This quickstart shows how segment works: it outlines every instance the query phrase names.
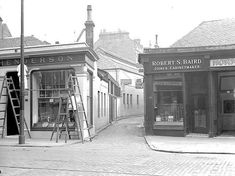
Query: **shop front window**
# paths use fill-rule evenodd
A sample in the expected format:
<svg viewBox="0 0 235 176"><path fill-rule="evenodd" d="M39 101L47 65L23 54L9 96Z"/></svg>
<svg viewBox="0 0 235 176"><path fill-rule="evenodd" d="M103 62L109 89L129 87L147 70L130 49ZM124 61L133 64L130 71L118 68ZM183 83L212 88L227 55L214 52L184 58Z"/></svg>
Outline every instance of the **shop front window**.
<svg viewBox="0 0 235 176"><path fill-rule="evenodd" d="M157 77L156 77L153 85L154 93L154 106L155 124L158 125L181 125L183 126L184 113L183 102L183 85L182 76L179 74L162 74Z"/></svg>
<svg viewBox="0 0 235 176"><path fill-rule="evenodd" d="M34 129L38 128L42 129L40 128L48 129L54 127L55 121L58 114L59 102L59 97L63 96L64 94L66 97L67 93L66 88L67 88L66 84L70 74L74 74L74 72L71 68L66 70L34 71L32 74L32 104L33 108L32 117L32 126ZM71 119L72 124L74 120Z"/></svg>
<svg viewBox="0 0 235 176"><path fill-rule="evenodd" d="M223 114L234 114L235 112L235 76L224 76L222 77L221 78L220 90L221 96L223 100Z"/></svg>

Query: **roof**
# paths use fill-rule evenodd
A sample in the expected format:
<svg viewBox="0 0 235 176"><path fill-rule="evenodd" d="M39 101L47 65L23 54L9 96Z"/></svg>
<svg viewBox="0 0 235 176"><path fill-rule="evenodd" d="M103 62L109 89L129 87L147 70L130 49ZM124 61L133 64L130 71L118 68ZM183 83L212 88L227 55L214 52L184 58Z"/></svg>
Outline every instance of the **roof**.
<svg viewBox="0 0 235 176"><path fill-rule="evenodd" d="M172 47L188 47L207 46L224 45L228 45L235 44L235 19L220 19L222 20L205 21L191 31L183 37L170 46Z"/></svg>
<svg viewBox="0 0 235 176"><path fill-rule="evenodd" d="M99 69L98 70L98 75L99 77L107 82L110 80L112 82L117 86L119 87L119 83L107 72L103 70Z"/></svg>
<svg viewBox="0 0 235 176"><path fill-rule="evenodd" d="M16 37L10 37L8 38L0 39L0 48L7 48L20 47L20 37L14 38ZM43 41L42 41L33 36L25 36L24 39L24 45L27 46L34 46L43 45L47 45L50 43Z"/></svg>
<svg viewBox="0 0 235 176"><path fill-rule="evenodd" d="M141 64L135 64L126 60L123 58L101 48L98 48L94 51L98 54L99 58L98 62L97 63L98 68L104 70L117 69L121 69L133 72L139 74L138 69L143 66L139 65Z"/></svg>
<svg viewBox="0 0 235 176"><path fill-rule="evenodd" d="M78 53L76 52L85 53L83 54L87 53L89 57L95 61L98 60L98 56L94 51L94 50L89 47L86 43L70 43L66 44L62 44L48 45L28 46L24 48L24 55L27 56L33 56L38 55L36 56L53 54L58 53L56 54L63 53ZM20 57L20 47L14 47L12 48L8 48L0 49L0 59L4 59Z"/></svg>
<svg viewBox="0 0 235 176"><path fill-rule="evenodd" d="M100 47L119 56L120 56L133 63L137 63L137 60L138 54L142 52L143 51L143 47L140 43L140 40L138 39L134 39L134 40L129 37L129 33L127 32L122 31L114 32L108 32L104 31L100 33L99 38L95 43L94 46L94 48L98 48Z"/></svg>
<svg viewBox="0 0 235 176"><path fill-rule="evenodd" d="M2 39L8 37L12 37L12 36L8 27L7 24L3 23L0 22L0 39Z"/></svg>

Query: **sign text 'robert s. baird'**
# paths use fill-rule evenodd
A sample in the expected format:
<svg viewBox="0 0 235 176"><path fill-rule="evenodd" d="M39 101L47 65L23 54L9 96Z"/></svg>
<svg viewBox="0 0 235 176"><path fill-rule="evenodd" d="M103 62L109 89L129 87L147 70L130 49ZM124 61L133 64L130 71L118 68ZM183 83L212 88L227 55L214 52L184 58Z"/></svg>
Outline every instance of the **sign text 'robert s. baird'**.
<svg viewBox="0 0 235 176"><path fill-rule="evenodd" d="M152 63L152 71L181 71L194 70L198 70L203 68L204 66L203 59L199 58L192 58L194 59L186 58L180 58L172 59L166 58L168 59L161 58L163 59L153 60Z"/></svg>

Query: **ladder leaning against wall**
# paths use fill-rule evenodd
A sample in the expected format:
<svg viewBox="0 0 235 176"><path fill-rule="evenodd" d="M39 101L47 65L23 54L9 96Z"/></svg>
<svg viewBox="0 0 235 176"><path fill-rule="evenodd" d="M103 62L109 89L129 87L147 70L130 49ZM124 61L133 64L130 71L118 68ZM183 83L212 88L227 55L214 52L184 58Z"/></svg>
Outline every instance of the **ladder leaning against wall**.
<svg viewBox="0 0 235 176"><path fill-rule="evenodd" d="M82 142L87 141L92 141L92 139L89 125L88 124L87 115L85 110L84 103L82 98L82 94L80 88L79 82L76 76L73 76L71 73L68 80L68 92L74 115L75 119L75 121L80 127Z"/></svg>
<svg viewBox="0 0 235 176"><path fill-rule="evenodd" d="M71 140L71 136L76 136L77 136L79 140L80 138L83 144L84 141L91 141L90 127L89 129L88 124L88 123L81 92L80 89L79 83L76 77L71 75L70 75L68 80L67 82L68 84L67 95L60 97L59 104L58 114L56 120L51 136L50 140L52 140L54 134L56 133L56 142L58 142L58 139L62 136L60 135L65 135L65 142L67 142L67 138L68 136ZM71 118L74 118L74 123L73 128L72 130L68 124L69 123ZM75 132L76 133L72 135L71 132ZM73 113L70 114L69 111ZM73 115L70 117L68 116ZM64 134L62 133L65 132Z"/></svg>
<svg viewBox="0 0 235 176"><path fill-rule="evenodd" d="M4 137L6 126L7 111L8 101L8 97L9 97L16 124L19 135L20 133L20 102L19 97L17 93L18 90L15 87L12 77L6 78L8 77L4 76L0 77L0 78L2 81L0 96L0 100L1 100L0 104L2 105L0 113L2 113L5 115L0 116L0 124L2 124L1 129L1 136ZM26 122L24 117L24 122L29 136L31 139L31 136ZM5 97L4 99L2 98Z"/></svg>

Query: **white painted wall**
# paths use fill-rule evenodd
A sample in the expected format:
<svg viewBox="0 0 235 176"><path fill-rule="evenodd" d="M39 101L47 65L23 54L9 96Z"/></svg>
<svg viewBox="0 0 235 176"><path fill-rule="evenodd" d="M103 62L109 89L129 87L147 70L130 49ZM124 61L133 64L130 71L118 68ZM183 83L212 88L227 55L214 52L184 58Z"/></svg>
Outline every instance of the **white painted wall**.
<svg viewBox="0 0 235 176"><path fill-rule="evenodd" d="M108 125L109 123L109 108L108 87L108 83L102 80L97 76L97 80L93 83L96 84L96 89L94 89L94 101L93 99L94 107L94 119L95 127L96 131L101 129ZM103 103L104 101L104 93L105 95L106 107L103 106L103 113L101 113L101 92L103 95ZM98 90L100 93L100 116L98 116Z"/></svg>

